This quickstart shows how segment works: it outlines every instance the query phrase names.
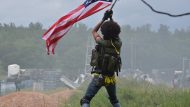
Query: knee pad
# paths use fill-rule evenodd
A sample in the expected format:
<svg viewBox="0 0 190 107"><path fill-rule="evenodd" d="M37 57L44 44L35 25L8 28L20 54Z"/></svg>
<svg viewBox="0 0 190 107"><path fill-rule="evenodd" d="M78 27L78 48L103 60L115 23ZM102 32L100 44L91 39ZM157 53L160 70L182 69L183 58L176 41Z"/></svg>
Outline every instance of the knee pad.
<svg viewBox="0 0 190 107"><path fill-rule="evenodd" d="M113 103L113 107L121 107L119 103L115 103L114 105Z"/></svg>
<svg viewBox="0 0 190 107"><path fill-rule="evenodd" d="M90 105L85 103L80 106L84 107L90 107Z"/></svg>
<svg viewBox="0 0 190 107"><path fill-rule="evenodd" d="M112 105L117 104L115 103L119 103L118 99L114 99L110 98L109 99Z"/></svg>
<svg viewBox="0 0 190 107"><path fill-rule="evenodd" d="M87 98L83 97L80 101L81 107L84 103L89 104L90 102L91 101Z"/></svg>

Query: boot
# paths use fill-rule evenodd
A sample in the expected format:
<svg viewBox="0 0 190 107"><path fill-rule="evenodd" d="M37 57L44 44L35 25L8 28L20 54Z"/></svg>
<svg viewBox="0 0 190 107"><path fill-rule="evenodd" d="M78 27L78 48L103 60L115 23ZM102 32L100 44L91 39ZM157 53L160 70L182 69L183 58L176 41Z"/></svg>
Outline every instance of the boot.
<svg viewBox="0 0 190 107"><path fill-rule="evenodd" d="M90 107L90 105L86 103L82 104L82 107Z"/></svg>
<svg viewBox="0 0 190 107"><path fill-rule="evenodd" d="M113 103L113 107L121 107L119 103L115 103L114 105Z"/></svg>

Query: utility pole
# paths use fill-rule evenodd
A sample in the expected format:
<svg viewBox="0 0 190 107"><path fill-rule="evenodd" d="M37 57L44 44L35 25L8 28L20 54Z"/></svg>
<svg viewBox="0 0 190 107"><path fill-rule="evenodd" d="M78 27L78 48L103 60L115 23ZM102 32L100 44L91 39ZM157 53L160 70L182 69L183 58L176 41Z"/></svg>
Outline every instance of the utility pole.
<svg viewBox="0 0 190 107"><path fill-rule="evenodd" d="M187 74L187 70L190 70L190 59L186 57L183 57L182 61L183 59L182 66L182 70L184 73L183 74L183 82L184 82L185 82L184 79L185 81L185 77ZM184 83L183 84L183 88L184 87Z"/></svg>
<svg viewBox="0 0 190 107"><path fill-rule="evenodd" d="M131 59L130 57L131 61L130 60L131 63L131 69L134 71L136 68L136 50L135 41L135 37L133 38L132 36L130 43L130 48L131 54L130 52L131 56Z"/></svg>
<svg viewBox="0 0 190 107"><path fill-rule="evenodd" d="M190 59L186 57L183 57L182 68L182 69L185 74L188 68L189 71L190 67Z"/></svg>
<svg viewBox="0 0 190 107"><path fill-rule="evenodd" d="M1 95L1 79L0 81L0 97Z"/></svg>

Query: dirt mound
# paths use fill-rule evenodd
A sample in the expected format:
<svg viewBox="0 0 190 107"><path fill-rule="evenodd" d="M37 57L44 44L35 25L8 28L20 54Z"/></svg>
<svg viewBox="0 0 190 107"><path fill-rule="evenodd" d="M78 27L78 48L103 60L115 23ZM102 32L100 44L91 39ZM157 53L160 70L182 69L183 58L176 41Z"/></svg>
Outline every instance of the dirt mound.
<svg viewBox="0 0 190 107"><path fill-rule="evenodd" d="M48 95L36 92L18 92L14 93L4 96L0 97L0 107L58 107L59 104L66 102L67 99L68 101L68 98L72 95L74 91L72 90L63 90L65 91L55 93L51 95Z"/></svg>
<svg viewBox="0 0 190 107"><path fill-rule="evenodd" d="M55 93L49 96L52 98L56 101L57 101L58 104L65 103L66 103L69 98L74 92L76 90L69 90L69 89L59 92Z"/></svg>

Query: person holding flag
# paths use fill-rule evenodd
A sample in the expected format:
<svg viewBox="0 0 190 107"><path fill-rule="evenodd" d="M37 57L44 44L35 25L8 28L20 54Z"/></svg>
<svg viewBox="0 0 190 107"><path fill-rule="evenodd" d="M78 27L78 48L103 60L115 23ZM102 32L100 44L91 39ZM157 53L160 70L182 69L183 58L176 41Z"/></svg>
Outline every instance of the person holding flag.
<svg viewBox="0 0 190 107"><path fill-rule="evenodd" d="M116 71L118 75L118 71L120 71L121 65L120 51L122 43L119 37L120 31L120 27L117 23L113 21L112 17L113 11L111 10L107 10L104 14L104 16L102 20L98 23L92 31L92 34L97 44L95 48L95 49L92 50L92 53L90 65L91 65L93 69L92 69L91 73L93 76L93 78L88 87L84 96L81 100L80 103L82 107L90 107L90 102L102 86L104 86L106 89L109 96L109 99L113 107L121 107L116 95L116 86L115 73ZM98 31L101 27L101 32L103 36L102 38L98 32ZM107 18L111 19L109 21L105 21L109 19Z"/></svg>
<svg viewBox="0 0 190 107"><path fill-rule="evenodd" d="M115 0L110 10L105 12L104 16L101 22L97 24L95 28L93 29L92 34L97 44L98 44L95 51L94 50L95 56L99 56L94 58L95 62L91 61L91 65L93 66L92 75L93 73L94 77L89 85L85 95L81 100L81 106L84 107L88 107L90 106L90 102L91 100L102 86L105 86L109 95L110 102L112 103L113 107L121 107L117 98L116 93L116 89L115 72L116 72L120 71L121 63L120 53L121 43L119 36L120 31L120 27L117 23L113 21L112 16L112 9L115 4L117 0ZM83 4L78 7L70 12L66 15L62 17L56 22L44 33L42 38L46 41L46 45L48 54L54 54L54 51L56 46L58 42L71 28L75 23L96 13L111 5L113 0L86 0ZM98 33L98 31L101 26L101 31L103 35L103 39ZM109 19L110 17L110 21L105 21Z"/></svg>

